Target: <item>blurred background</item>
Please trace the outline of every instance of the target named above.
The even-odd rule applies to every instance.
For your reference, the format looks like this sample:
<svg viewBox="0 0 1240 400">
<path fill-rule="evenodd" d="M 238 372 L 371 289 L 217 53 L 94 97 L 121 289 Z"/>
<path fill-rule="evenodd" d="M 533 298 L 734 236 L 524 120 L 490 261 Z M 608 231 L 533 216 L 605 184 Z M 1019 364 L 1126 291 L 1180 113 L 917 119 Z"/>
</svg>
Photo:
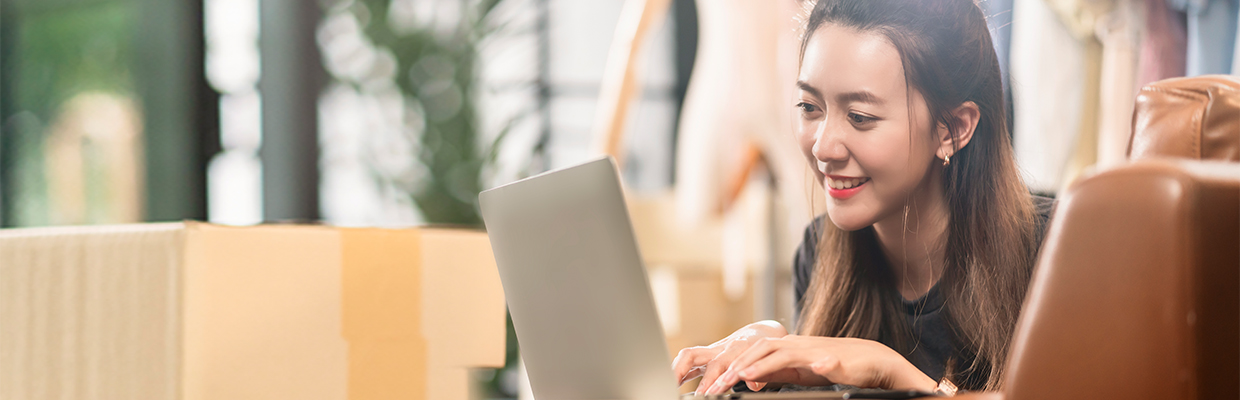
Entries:
<svg viewBox="0 0 1240 400">
<path fill-rule="evenodd" d="M 414 0 L 316 1 L 216 0 L 186 1 L 121 0 L 3 1 L 4 126 L 3 225 L 8 227 L 195 219 L 231 224 L 286 220 L 322 220 L 331 224 L 392 226 L 425 223 L 479 224 L 474 202 L 479 189 L 588 158 L 589 131 L 603 68 L 622 3 L 525 0 L 459 1 Z M 653 38 L 631 143 L 638 148 L 627 171 L 635 187 L 656 190 L 670 185 L 675 121 L 693 57 L 695 27 L 690 26 L 679 42 L 670 21 Z"/>
<path fill-rule="evenodd" d="M 238 226 L 268 222 L 319 222 L 342 226 L 401 226 L 443 224 L 482 228 L 476 202 L 480 190 L 608 153 L 621 159 L 633 216 L 671 348 L 708 343 L 747 322 L 772 317 L 792 326 L 789 267 L 804 225 L 824 207 L 791 137 L 798 20 L 808 1 L 574 0 L 0 0 L 0 227 L 126 223 L 191 219 Z M 1084 172 L 1122 161 L 1137 87 L 1174 76 L 1236 73 L 1238 0 L 982 0 L 1004 73 L 1017 155 L 1031 190 L 1051 196 Z M 509 368 L 477 373 L 484 398 L 513 398 L 520 390 L 515 341 L 510 338 Z"/>
<path fill-rule="evenodd" d="M 128 223 L 190 219 L 238 225 L 268 222 L 318 222 L 341 226 L 482 225 L 475 203 L 479 190 L 599 155 L 591 147 L 590 133 L 604 68 L 623 3 L 537 0 L 2 0 L 0 6 L 0 223 L 5 227 Z M 695 52 L 695 11 L 692 1 L 677 1 L 654 31 L 644 55 L 641 97 L 635 100 L 625 175 L 632 190 L 659 192 L 670 188 L 677 117 Z M 516 397 L 516 362 L 506 373 L 483 371 L 478 375 L 487 397 Z M 510 340 L 510 360 L 516 360 L 515 341 Z"/>
</svg>

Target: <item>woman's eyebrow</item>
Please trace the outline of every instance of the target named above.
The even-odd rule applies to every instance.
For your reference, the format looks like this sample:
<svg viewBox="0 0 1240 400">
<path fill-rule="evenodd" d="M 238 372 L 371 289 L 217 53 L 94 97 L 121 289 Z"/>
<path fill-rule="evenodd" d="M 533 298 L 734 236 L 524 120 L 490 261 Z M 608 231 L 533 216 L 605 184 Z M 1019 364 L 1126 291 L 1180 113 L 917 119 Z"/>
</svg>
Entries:
<svg viewBox="0 0 1240 400">
<path fill-rule="evenodd" d="M 838 94 L 836 98 L 839 103 L 844 104 L 855 102 L 866 103 L 878 106 L 884 105 L 885 101 L 871 92 L 863 90 Z M 823 98 L 821 91 L 814 87 L 806 81 L 799 80 L 795 83 L 799 89 L 806 92 L 815 97 L 819 98 Z"/>
<path fill-rule="evenodd" d="M 810 93 L 811 95 L 820 99 L 822 98 L 821 92 L 815 88 L 807 82 L 802 80 L 797 80 L 796 84 L 801 90 Z"/>
<path fill-rule="evenodd" d="M 837 101 L 842 104 L 852 103 L 853 102 L 868 103 L 879 107 L 885 103 L 882 99 L 870 92 L 862 90 L 862 91 L 847 92 L 837 95 Z"/>
</svg>

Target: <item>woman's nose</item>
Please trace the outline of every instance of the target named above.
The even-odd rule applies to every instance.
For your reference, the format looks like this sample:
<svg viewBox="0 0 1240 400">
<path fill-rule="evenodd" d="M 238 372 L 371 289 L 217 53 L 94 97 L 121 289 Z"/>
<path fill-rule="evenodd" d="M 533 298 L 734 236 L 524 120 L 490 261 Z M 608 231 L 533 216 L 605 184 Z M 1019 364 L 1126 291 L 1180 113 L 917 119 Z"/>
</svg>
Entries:
<svg viewBox="0 0 1240 400">
<path fill-rule="evenodd" d="M 815 135 L 815 141 L 812 150 L 814 155 L 819 161 L 828 163 L 847 160 L 848 156 L 848 151 L 843 143 L 841 135 L 830 130 L 828 121 L 821 121 Z"/>
</svg>

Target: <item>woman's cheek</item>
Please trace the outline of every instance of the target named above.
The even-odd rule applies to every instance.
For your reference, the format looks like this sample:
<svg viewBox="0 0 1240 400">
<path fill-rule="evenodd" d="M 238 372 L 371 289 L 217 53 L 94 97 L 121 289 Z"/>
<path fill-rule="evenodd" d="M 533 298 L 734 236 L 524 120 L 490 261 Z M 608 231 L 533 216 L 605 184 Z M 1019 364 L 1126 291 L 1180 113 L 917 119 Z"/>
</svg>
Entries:
<svg viewBox="0 0 1240 400">
<path fill-rule="evenodd" d="M 814 161 L 813 151 L 813 147 L 816 141 L 812 127 L 812 125 L 803 120 L 799 124 L 799 128 L 797 132 L 797 139 L 803 153 L 810 161 Z M 810 166 L 815 166 L 812 162 Z"/>
<path fill-rule="evenodd" d="M 817 159 L 813 152 L 813 148 L 816 142 L 813 131 L 809 131 L 807 127 L 803 126 L 806 124 L 803 120 L 801 128 L 797 133 L 797 139 L 803 156 L 807 163 L 809 170 L 817 179 L 821 186 L 823 176 L 818 164 L 819 164 Z M 825 185 L 821 188 L 825 190 Z"/>
</svg>

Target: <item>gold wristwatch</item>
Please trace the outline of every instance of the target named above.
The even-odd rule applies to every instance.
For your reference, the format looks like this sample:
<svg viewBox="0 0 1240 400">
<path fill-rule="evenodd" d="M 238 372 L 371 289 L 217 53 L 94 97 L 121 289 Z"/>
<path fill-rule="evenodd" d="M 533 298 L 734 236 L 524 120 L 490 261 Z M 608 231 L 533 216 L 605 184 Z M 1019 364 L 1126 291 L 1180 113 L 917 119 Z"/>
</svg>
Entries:
<svg viewBox="0 0 1240 400">
<path fill-rule="evenodd" d="M 935 393 L 942 396 L 954 396 L 959 389 L 945 377 L 941 380 L 940 380 L 936 389 Z"/>
</svg>

